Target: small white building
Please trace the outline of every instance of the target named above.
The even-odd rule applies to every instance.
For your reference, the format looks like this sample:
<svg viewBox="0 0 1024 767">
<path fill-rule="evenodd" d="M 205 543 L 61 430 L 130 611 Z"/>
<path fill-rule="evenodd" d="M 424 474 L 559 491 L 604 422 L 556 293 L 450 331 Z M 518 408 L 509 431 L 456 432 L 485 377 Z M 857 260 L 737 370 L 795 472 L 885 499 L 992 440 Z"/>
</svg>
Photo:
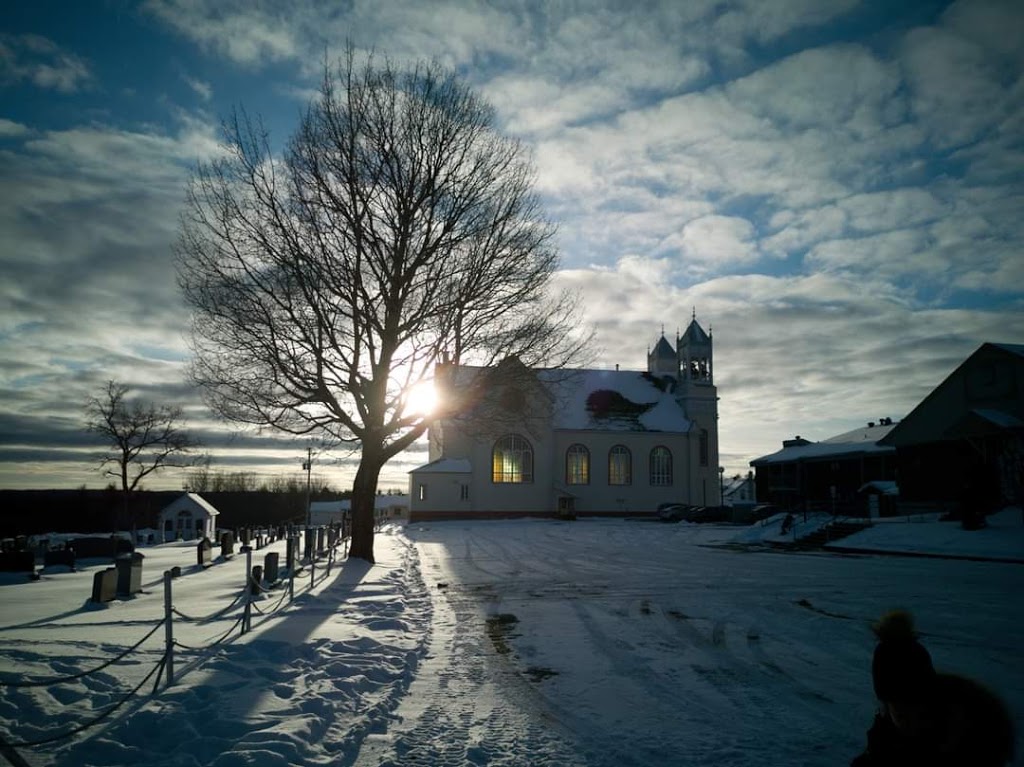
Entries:
<svg viewBox="0 0 1024 767">
<path fill-rule="evenodd" d="M 219 511 L 199 495 L 194 493 L 185 493 L 163 509 L 160 513 L 160 529 L 165 542 L 179 539 L 188 540 L 199 539 L 205 537 L 214 541 L 216 533 L 216 519 L 219 515 Z"/>
</svg>

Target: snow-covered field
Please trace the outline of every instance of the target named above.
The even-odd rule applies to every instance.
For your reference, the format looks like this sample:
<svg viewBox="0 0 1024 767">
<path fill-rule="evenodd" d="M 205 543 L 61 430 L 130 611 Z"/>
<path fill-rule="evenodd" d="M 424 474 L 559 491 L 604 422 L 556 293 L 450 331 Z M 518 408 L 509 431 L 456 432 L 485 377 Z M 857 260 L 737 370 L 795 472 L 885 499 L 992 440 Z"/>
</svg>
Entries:
<svg viewBox="0 0 1024 767">
<path fill-rule="evenodd" d="M 294 602 L 282 588 L 260 597 L 251 632 L 214 644 L 239 617 L 244 556 L 199 572 L 191 544 L 145 547 L 144 593 L 100 607 L 87 602 L 98 562 L 75 572 L 47 572 L 38 583 L 4 575 L 0 587 L 0 735 L 11 744 L 57 736 L 100 716 L 155 669 L 164 645 L 163 627 L 121 661 L 88 676 L 39 687 L 12 687 L 9 682 L 72 676 L 115 657 L 155 628 L 163 615 L 162 570 L 178 563 L 185 573 L 174 584 L 175 620 L 175 682 L 153 693 L 154 675 L 126 704 L 73 739 L 14 749 L 33 767 L 46 765 L 275 766 L 282 765 L 842 765 L 859 751 L 874 708 L 869 670 L 873 641 L 867 624 L 884 610 L 898 606 L 912 609 L 938 667 L 974 676 L 1000 692 L 1012 708 L 1019 731 L 1024 721 L 1024 615 L 1019 607 L 1024 571 L 1021 564 L 827 552 L 789 553 L 748 545 L 778 533 L 769 525 L 749 529 L 622 520 L 536 521 L 418 523 L 390 527 L 377 536 L 378 565 L 352 561 L 296 579 Z M 848 547 L 905 548 L 1024 559 L 1024 527 L 1019 510 L 999 514 L 988 530 L 969 532 L 935 520 L 880 525 L 841 542 Z"/>
</svg>

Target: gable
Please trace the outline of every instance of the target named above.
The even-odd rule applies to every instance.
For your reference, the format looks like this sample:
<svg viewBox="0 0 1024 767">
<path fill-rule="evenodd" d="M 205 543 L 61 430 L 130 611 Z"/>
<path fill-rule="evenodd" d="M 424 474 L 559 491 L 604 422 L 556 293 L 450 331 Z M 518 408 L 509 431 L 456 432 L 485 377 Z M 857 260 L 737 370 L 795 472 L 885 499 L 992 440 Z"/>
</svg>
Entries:
<svg viewBox="0 0 1024 767">
<path fill-rule="evenodd" d="M 997 417 L 988 420 L 1011 422 L 1024 420 L 1024 347 L 986 343 L 973 353 L 913 409 L 882 442 L 896 447 L 944 441 L 955 437 L 958 429 L 970 413 L 999 413 Z"/>
</svg>

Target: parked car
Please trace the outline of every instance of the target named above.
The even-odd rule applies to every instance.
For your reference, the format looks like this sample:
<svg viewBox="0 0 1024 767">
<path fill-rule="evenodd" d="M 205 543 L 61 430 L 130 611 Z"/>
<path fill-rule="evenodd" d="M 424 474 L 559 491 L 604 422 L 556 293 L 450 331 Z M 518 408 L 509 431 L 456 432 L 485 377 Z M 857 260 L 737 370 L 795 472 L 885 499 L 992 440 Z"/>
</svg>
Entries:
<svg viewBox="0 0 1024 767">
<path fill-rule="evenodd" d="M 682 517 L 686 521 L 695 523 L 716 522 L 727 521 L 730 510 L 726 507 L 712 507 L 694 507 Z"/>
<path fill-rule="evenodd" d="M 694 507 L 688 504 L 676 503 L 659 504 L 656 515 L 659 520 L 665 522 L 678 522 L 683 520 L 686 516 Z"/>
</svg>

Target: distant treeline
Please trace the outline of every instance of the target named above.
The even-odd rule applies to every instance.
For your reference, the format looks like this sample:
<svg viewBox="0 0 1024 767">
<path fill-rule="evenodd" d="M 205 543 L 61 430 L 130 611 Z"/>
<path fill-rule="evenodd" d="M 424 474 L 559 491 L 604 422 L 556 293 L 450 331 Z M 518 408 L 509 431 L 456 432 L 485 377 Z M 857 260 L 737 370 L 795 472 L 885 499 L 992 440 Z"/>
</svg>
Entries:
<svg viewBox="0 0 1024 767">
<path fill-rule="evenodd" d="M 133 494 L 126 516 L 121 492 L 111 489 L 101 490 L 76 489 L 72 490 L 0 490 L 0 537 L 56 532 L 102 533 L 135 528 L 157 528 L 160 511 L 181 495 L 182 491 L 141 491 Z M 218 527 L 231 528 L 247 525 L 273 525 L 304 521 L 306 516 L 306 498 L 304 490 L 293 492 L 280 492 L 268 490 L 242 491 L 207 491 L 200 494 L 219 511 Z M 322 491 L 311 493 L 311 501 L 335 500 L 350 498 L 349 492 Z"/>
</svg>

